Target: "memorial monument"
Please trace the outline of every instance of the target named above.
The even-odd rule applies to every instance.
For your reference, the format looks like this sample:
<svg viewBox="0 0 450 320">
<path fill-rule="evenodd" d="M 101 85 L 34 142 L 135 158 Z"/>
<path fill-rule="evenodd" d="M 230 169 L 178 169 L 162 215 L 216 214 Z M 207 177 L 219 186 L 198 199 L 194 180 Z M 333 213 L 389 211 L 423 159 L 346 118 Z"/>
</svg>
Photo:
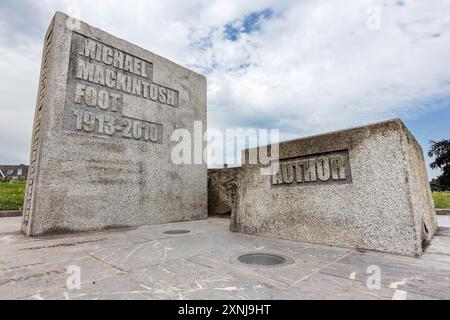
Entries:
<svg viewBox="0 0 450 320">
<path fill-rule="evenodd" d="M 53 233 L 89 230 L 200 219 L 207 218 L 207 164 L 177 165 L 171 161 L 171 150 L 177 142 L 170 139 L 173 131 L 178 128 L 187 129 L 193 137 L 194 121 L 201 121 L 206 131 L 206 80 L 203 76 L 126 41 L 58 12 L 54 17 L 46 33 L 32 138 L 30 164 L 24 207 L 22 226 L 23 232 L 31 236 Z"/>
<path fill-rule="evenodd" d="M 228 185 L 212 189 L 224 193 L 213 196 L 227 200 L 227 195 L 224 190 L 234 189 L 234 199 L 227 202 L 231 210 L 231 230 L 243 233 L 343 247 L 373 250 L 406 255 L 420 255 L 426 242 L 431 239 L 437 228 L 433 202 L 426 171 L 422 149 L 413 136 L 400 120 L 396 119 L 371 125 L 279 143 L 279 169 L 273 176 L 262 175 L 260 171 L 263 165 L 244 163 L 242 167 L 229 173 L 222 173 L 228 180 L 217 180 L 217 170 L 210 172 L 210 182 L 224 181 Z M 246 150 L 244 154 L 246 160 L 250 152 Z"/>
<path fill-rule="evenodd" d="M 61 13 L 56 13 L 46 34 L 34 123 L 22 225 L 23 232 L 29 236 L 202 219 L 207 218 L 207 164 L 176 164 L 170 156 L 178 142 L 170 138 L 176 129 L 185 129 L 193 139 L 194 146 L 205 148 L 203 134 L 206 129 L 206 79 L 200 75 L 141 48 L 81 22 L 73 23 L 73 19 Z M 271 176 L 260 173 L 268 165 L 244 163 L 242 167 L 210 171 L 210 213 L 231 214 L 231 230 L 249 234 L 359 249 L 366 249 L 406 255 L 419 255 L 436 230 L 436 219 L 421 147 L 402 122 L 397 119 L 361 127 L 279 143 L 279 158 L 269 165 L 276 169 Z M 197 133 L 195 123 L 202 122 L 202 129 Z M 244 159 L 253 151 L 245 150 Z"/>
</svg>

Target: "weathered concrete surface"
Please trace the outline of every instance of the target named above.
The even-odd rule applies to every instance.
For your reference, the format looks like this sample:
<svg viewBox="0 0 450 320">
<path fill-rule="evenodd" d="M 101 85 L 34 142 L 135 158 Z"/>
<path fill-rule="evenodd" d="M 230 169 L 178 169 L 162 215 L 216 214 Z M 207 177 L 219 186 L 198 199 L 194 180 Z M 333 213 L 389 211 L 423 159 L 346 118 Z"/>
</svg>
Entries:
<svg viewBox="0 0 450 320">
<path fill-rule="evenodd" d="M 406 255 L 419 255 L 423 252 L 422 243 L 431 239 L 436 229 L 435 212 L 421 147 L 401 121 L 397 119 L 361 127 L 280 143 L 279 148 L 281 169 L 275 177 L 260 175 L 261 165 L 244 164 L 237 174 L 237 188 L 232 215 L 231 230 L 244 233 L 352 248 L 366 249 Z"/>
<path fill-rule="evenodd" d="M 206 127 L 206 81 L 204 77 L 148 51 L 81 22 L 78 29 L 76 20 L 58 12 L 50 25 L 45 40 L 39 89 L 34 122 L 30 161 L 30 168 L 24 208 L 23 231 L 32 236 L 45 234 L 98 229 L 120 226 L 132 226 L 207 218 L 207 164 L 177 165 L 171 161 L 171 150 L 179 142 L 170 140 L 173 131 L 179 127 L 188 130 L 194 138 L 200 136 L 201 145 L 202 130 L 194 136 L 194 120 L 202 121 L 204 131 Z"/>
<path fill-rule="evenodd" d="M 253 236 L 230 232 L 227 219 L 216 218 L 205 220 L 128 228 L 69 235 L 28 238 L 20 233 L 20 218 L 1 218 L 0 226 L 0 299 L 450 299 L 450 228 L 440 228 L 425 253 L 419 258 L 363 251 Z M 256 252 L 278 253 L 293 259 L 295 263 L 279 267 L 256 268 L 235 263 L 232 258 L 238 254 Z M 79 290 L 67 288 L 67 280 L 73 273 L 67 273 L 69 266 L 80 268 L 81 286 Z M 369 288 L 366 283 L 374 284 L 370 277 L 377 266 L 380 272 L 380 287 Z M 162 232 L 170 229 L 190 229 L 192 233 L 183 235 L 167 235 Z"/>
<path fill-rule="evenodd" d="M 237 171 L 241 169 L 238 167 L 233 168 L 213 169 L 208 169 L 208 216 L 217 215 L 231 214 L 231 209 L 233 206 L 233 202 L 236 197 L 235 193 L 236 191 L 236 177 Z"/>
</svg>

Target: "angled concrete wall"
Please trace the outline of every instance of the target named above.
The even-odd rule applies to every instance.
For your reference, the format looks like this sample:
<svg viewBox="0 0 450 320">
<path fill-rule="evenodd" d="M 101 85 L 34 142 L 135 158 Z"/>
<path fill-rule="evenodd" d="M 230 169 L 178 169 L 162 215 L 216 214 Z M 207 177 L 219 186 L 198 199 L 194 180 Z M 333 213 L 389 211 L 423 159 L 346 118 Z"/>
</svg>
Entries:
<svg viewBox="0 0 450 320">
<path fill-rule="evenodd" d="M 280 143 L 280 171 L 274 177 L 261 175 L 260 170 L 263 166 L 244 164 L 236 176 L 236 196 L 232 210 L 231 231 L 344 247 L 373 250 L 406 255 L 419 255 L 423 252 L 422 243 L 432 237 L 436 229 L 436 220 L 422 150 L 414 138 L 399 119 L 366 126 Z"/>
</svg>

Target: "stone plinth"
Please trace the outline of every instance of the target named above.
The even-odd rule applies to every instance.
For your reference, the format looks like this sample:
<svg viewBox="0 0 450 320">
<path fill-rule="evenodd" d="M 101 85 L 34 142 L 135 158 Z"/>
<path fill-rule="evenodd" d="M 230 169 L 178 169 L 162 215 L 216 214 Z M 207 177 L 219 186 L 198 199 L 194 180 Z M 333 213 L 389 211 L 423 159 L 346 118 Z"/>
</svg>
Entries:
<svg viewBox="0 0 450 320">
<path fill-rule="evenodd" d="M 260 175 L 261 165 L 243 165 L 238 174 L 235 204 L 232 211 L 231 230 L 238 232 L 352 248 L 367 249 L 406 255 L 421 255 L 423 243 L 431 238 L 436 230 L 436 219 L 422 151 L 416 140 L 400 120 L 393 120 L 366 126 L 285 142 L 279 144 L 280 170 L 275 176 Z"/>
</svg>

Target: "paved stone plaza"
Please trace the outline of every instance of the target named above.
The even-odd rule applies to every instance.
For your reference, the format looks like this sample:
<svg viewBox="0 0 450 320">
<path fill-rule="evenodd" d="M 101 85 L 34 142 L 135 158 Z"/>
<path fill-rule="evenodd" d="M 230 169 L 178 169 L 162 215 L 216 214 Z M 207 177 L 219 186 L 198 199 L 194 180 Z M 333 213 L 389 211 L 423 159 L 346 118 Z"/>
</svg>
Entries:
<svg viewBox="0 0 450 320">
<path fill-rule="evenodd" d="M 207 220 L 175 223 L 70 235 L 58 235 L 40 238 L 26 238 L 20 231 L 20 218 L 0 218 L 0 299 L 7 299 L 450 299 L 450 217 L 439 217 L 439 229 L 425 253 L 419 258 L 353 250 L 298 242 L 271 239 L 235 233 L 228 231 L 229 220 L 224 218 L 211 218 Z M 238 254 L 267 252 L 280 254 L 293 259 L 294 263 L 279 267 L 253 267 L 237 263 L 234 259 Z M 66 285 L 69 275 L 67 271 L 70 266 L 81 267 L 81 290 L 69 290 Z M 381 289 L 371 289 L 367 288 L 368 269 L 372 266 L 379 266 L 381 273 Z M 192 230 L 189 234 L 169 235 L 162 232 L 174 229 Z"/>
</svg>

